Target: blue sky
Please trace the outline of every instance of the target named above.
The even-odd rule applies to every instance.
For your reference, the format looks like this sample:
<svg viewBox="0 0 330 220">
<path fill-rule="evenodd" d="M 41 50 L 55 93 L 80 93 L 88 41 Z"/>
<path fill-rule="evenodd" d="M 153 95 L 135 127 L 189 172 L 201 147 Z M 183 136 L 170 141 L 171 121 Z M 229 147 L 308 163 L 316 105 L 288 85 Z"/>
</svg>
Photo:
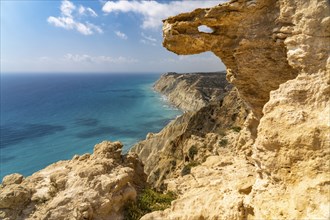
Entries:
<svg viewBox="0 0 330 220">
<path fill-rule="evenodd" d="M 206 71 L 217 71 L 225 68 L 221 61 L 211 53 L 189 56 L 178 56 L 162 47 L 162 24 L 161 20 L 169 16 L 190 11 L 198 7 L 210 7 L 218 4 L 222 1 L 194 1 L 190 0 L 174 1 L 104 1 L 100 0 L 80 1 L 67 0 L 59 1 L 1 0 L 1 72 L 165 72 L 170 71 L 183 72 Z"/>
</svg>

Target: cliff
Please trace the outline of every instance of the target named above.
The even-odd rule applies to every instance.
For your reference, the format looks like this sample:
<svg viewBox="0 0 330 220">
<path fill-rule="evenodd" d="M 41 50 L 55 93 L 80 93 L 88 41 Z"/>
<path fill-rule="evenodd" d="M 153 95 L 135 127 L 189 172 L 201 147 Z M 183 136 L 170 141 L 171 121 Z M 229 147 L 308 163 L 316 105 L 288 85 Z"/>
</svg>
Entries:
<svg viewBox="0 0 330 220">
<path fill-rule="evenodd" d="M 194 94 L 194 102 L 184 104 L 186 109 L 195 109 L 184 113 L 183 115 L 175 119 L 157 134 L 148 134 L 147 139 L 136 144 L 131 150 L 137 154 L 145 166 L 144 169 L 148 176 L 148 182 L 158 189 L 166 189 L 165 179 L 180 176 L 183 169 L 192 164 L 196 165 L 205 162 L 206 158 L 212 155 L 219 155 L 218 151 L 222 148 L 230 148 L 231 140 L 237 137 L 249 112 L 237 94 L 236 90 L 227 83 L 222 83 L 223 74 L 215 73 L 217 75 L 201 74 L 164 74 L 159 81 L 156 82 L 154 88 L 166 88 L 162 85 L 177 85 L 181 83 L 186 85 L 174 86 L 174 89 L 162 89 L 162 91 L 170 97 L 176 97 L 168 100 L 175 100 L 171 103 L 177 106 L 183 106 L 177 103 L 185 102 L 187 96 Z M 218 80 L 217 84 L 221 87 L 214 87 L 214 91 L 209 87 L 196 87 L 195 81 L 202 81 L 206 82 Z M 203 97 L 206 92 L 219 95 L 214 98 L 215 102 Z M 204 103 L 205 107 L 197 108 L 195 103 Z M 181 96 L 176 96 L 179 92 Z M 221 145 L 222 142 L 226 143 Z"/>
<path fill-rule="evenodd" d="M 181 14 L 165 20 L 163 30 L 164 40 L 163 45 L 168 49 L 178 54 L 193 54 L 211 51 L 223 61 L 227 68 L 227 78 L 237 89 L 240 97 L 252 112 L 247 118 L 241 133 L 245 130 L 246 134 L 233 140 L 234 153 L 220 154 L 225 156 L 207 158 L 203 164 L 192 169 L 191 178 L 182 178 L 165 180 L 171 189 L 180 189 L 182 193 L 169 210 L 148 214 L 142 219 L 302 219 L 329 219 L 330 193 L 329 145 L 330 121 L 330 71 L 329 45 L 330 41 L 330 13 L 329 2 L 325 0 L 316 1 L 266 0 L 262 1 L 234 0 L 230 2 L 207 9 L 197 9 L 190 13 Z M 199 32 L 198 26 L 205 25 L 212 29 L 212 33 Z M 227 182 L 216 176 L 215 170 L 219 171 Z M 249 167 L 243 165 L 250 162 L 254 166 L 252 174 Z M 248 148 L 253 152 L 250 159 Z M 217 195 L 215 189 L 222 191 Z M 245 172 L 245 179 L 241 172 Z"/>
<path fill-rule="evenodd" d="M 6 219 L 110 219 L 121 219 L 124 204 L 135 198 L 140 189 L 147 185 L 145 180 L 159 191 L 174 191 L 177 195 L 170 208 L 145 215 L 143 219 L 330 219 L 330 145 L 330 70 L 330 6 L 327 0 L 310 1 L 287 0 L 233 0 L 209 9 L 199 9 L 164 20 L 164 47 L 178 54 L 194 54 L 212 50 L 227 66 L 227 79 L 233 87 L 224 82 L 221 74 L 208 75 L 212 80 L 201 74 L 166 74 L 157 82 L 156 89 L 169 97 L 169 101 L 186 111 L 183 115 L 174 120 L 157 134 L 148 134 L 146 140 L 136 144 L 132 150 L 137 153 L 140 159 L 132 152 L 126 156 L 120 155 L 121 143 L 104 142 L 95 146 L 94 153 L 75 157 L 71 160 L 58 162 L 25 179 L 16 173 L 3 179 L 0 191 L 0 217 Z M 205 33 L 197 30 L 202 24 L 212 28 L 213 33 Z"/>
<path fill-rule="evenodd" d="M 185 111 L 195 111 L 205 106 L 210 102 L 214 102 L 219 101 L 223 98 L 224 93 L 230 89 L 231 87 L 226 79 L 225 72 L 201 73 L 180 74 L 172 72 L 162 75 L 160 79 L 154 84 L 154 89 L 159 92 L 166 96 L 171 103 L 177 107 Z"/>
<path fill-rule="evenodd" d="M 71 160 L 58 162 L 53 164 L 25 179 L 20 174 L 14 174 L 6 176 L 3 181 L 0 190 L 0 218 L 9 220 L 28 219 L 123 219 L 123 207 L 129 200 L 135 200 L 138 191 L 144 187 L 146 177 L 143 171 L 143 166 L 135 154 L 121 155 L 122 144 L 119 142 L 109 142 L 105 141 L 94 146 L 94 154 L 85 154 L 81 156 L 74 156 Z"/>
</svg>

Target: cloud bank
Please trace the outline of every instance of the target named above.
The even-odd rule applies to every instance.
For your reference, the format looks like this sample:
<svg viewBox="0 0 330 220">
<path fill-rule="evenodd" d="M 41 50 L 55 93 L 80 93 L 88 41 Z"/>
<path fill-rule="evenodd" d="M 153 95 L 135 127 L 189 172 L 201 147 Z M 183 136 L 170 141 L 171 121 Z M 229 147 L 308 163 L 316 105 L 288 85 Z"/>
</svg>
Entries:
<svg viewBox="0 0 330 220">
<path fill-rule="evenodd" d="M 61 16 L 56 17 L 52 16 L 48 17 L 47 21 L 48 21 L 49 24 L 69 30 L 75 30 L 84 35 L 91 35 L 95 33 L 95 32 L 99 33 L 103 33 L 103 31 L 100 27 L 89 22 L 88 21 L 83 23 L 76 20 L 73 12 L 77 12 L 78 15 L 83 15 L 95 17 L 97 16 L 96 12 L 90 8 L 85 8 L 84 6 L 80 6 L 79 9 L 71 2 L 68 0 L 63 0 L 61 4 L 60 11 L 61 9 Z"/>
<path fill-rule="evenodd" d="M 113 13 L 124 13 L 131 12 L 139 14 L 143 16 L 142 29 L 155 29 L 161 27 L 163 19 L 180 13 L 187 12 L 191 11 L 197 8 L 206 8 L 214 6 L 226 1 L 227 0 L 222 0 L 216 1 L 212 0 L 198 1 L 194 1 L 188 0 L 180 1 L 158 2 L 153 0 L 149 1 L 139 1 L 135 0 L 131 1 L 122 0 L 118 1 L 108 1 L 104 4 L 102 9 L 106 14 Z"/>
<path fill-rule="evenodd" d="M 93 56 L 85 54 L 73 54 L 69 53 L 64 56 L 64 60 L 66 61 L 82 63 L 112 63 L 117 64 L 130 63 L 134 63 L 138 62 L 138 60 L 133 58 L 125 57 L 121 56 L 117 57 L 103 56 Z"/>
</svg>

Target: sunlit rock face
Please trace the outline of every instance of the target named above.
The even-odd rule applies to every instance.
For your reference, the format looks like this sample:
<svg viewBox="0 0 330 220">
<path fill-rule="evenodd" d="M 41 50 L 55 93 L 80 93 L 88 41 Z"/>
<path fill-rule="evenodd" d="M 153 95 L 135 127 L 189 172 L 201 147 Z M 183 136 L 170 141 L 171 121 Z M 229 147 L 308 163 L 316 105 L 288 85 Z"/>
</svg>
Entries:
<svg viewBox="0 0 330 220">
<path fill-rule="evenodd" d="M 283 25 L 282 21 L 278 19 L 280 15 L 280 5 L 278 1 L 265 0 L 266 1 L 235 1 L 208 9 L 197 9 L 193 12 L 179 15 L 165 20 L 163 29 L 164 37 L 163 45 L 169 50 L 179 54 L 194 54 L 207 51 L 211 51 L 223 61 L 227 68 L 227 79 L 237 87 L 241 96 L 249 105 L 257 117 L 261 118 L 263 105 L 269 100 L 269 91 L 277 89 L 280 84 L 294 78 L 298 73 L 290 66 L 286 57 L 287 50 L 284 44 L 284 40 L 288 33 L 280 30 Z M 203 25 L 213 29 L 212 33 L 199 32 L 199 28 Z"/>
<path fill-rule="evenodd" d="M 146 178 L 144 173 L 142 164 L 134 154 L 130 154 L 125 156 L 121 155 L 121 150 L 123 146 L 120 142 L 113 142 L 105 141 L 94 146 L 94 154 L 85 154 L 81 156 L 76 155 L 71 160 L 58 162 L 53 164 L 25 179 L 20 174 L 12 174 L 5 177 L 0 188 L 0 218 L 8 220 L 25 219 L 118 219 L 123 219 L 123 207 L 127 201 L 135 199 L 138 190 L 144 186 Z"/>
<path fill-rule="evenodd" d="M 329 212 L 330 152 L 329 140 L 330 126 L 330 61 L 329 57 L 330 33 L 330 10 L 329 1 L 269 0 L 259 1 L 235 0 L 209 9 L 197 9 L 193 12 L 178 15 L 165 20 L 163 29 L 164 39 L 163 46 L 178 54 L 195 54 L 212 50 L 227 66 L 227 78 L 238 90 L 239 94 L 254 114 L 254 125 L 250 129 L 256 129 L 252 156 L 255 166 L 256 178 L 251 191 L 243 200 L 241 207 L 248 215 L 242 216 L 251 219 L 326 219 L 330 216 Z M 199 28 L 202 24 L 214 30 L 210 33 L 202 32 Z M 170 216 L 175 216 L 177 204 L 165 212 Z M 224 212 L 220 219 L 230 219 L 232 213 Z"/>
</svg>

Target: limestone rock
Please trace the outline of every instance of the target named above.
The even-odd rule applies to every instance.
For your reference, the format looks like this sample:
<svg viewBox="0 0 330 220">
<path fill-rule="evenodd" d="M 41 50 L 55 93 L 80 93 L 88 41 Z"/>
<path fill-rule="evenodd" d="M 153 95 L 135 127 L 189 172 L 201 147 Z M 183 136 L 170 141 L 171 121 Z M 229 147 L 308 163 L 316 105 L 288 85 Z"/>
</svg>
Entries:
<svg viewBox="0 0 330 220">
<path fill-rule="evenodd" d="M 162 94 L 175 106 L 185 111 L 195 111 L 205 106 L 211 102 L 219 102 L 223 97 L 225 93 L 231 89 L 231 87 L 228 83 L 225 78 L 225 72 L 196 73 L 182 74 L 172 72 L 162 75 L 161 78 L 154 84 L 154 89 Z"/>
<path fill-rule="evenodd" d="M 330 120 L 330 46 L 330 31 L 329 27 L 330 17 L 330 8 L 329 1 L 267 0 L 261 1 L 234 0 L 208 9 L 197 9 L 190 13 L 181 14 L 165 20 L 163 29 L 164 37 L 163 45 L 168 49 L 178 54 L 193 54 L 210 51 L 216 54 L 227 66 L 227 78 L 237 89 L 240 96 L 252 110 L 253 114 L 248 117 L 241 132 L 243 139 L 237 138 L 233 142 L 245 147 L 237 147 L 240 151 L 253 143 L 252 160 L 246 156 L 247 163 L 256 165 L 253 175 L 242 182 L 236 178 L 230 186 L 225 182 L 218 183 L 223 193 L 213 198 L 213 194 L 206 191 L 200 193 L 200 189 L 187 180 L 185 184 L 169 182 L 167 187 L 181 189 L 182 193 L 177 201 L 173 202 L 170 209 L 146 215 L 143 219 L 298 219 L 330 219 L 330 174 L 330 150 L 329 146 Z M 242 157 L 239 153 L 221 164 L 226 168 L 232 165 L 228 161 L 234 161 Z M 198 31 L 199 25 L 206 25 L 212 29 L 213 33 L 203 33 Z M 193 175 L 202 167 L 198 166 L 190 170 Z M 240 166 L 238 165 L 231 172 L 239 174 Z M 227 192 L 234 192 L 233 187 L 237 190 L 228 199 Z M 202 197 L 211 194 L 212 202 Z M 197 201 L 205 211 L 204 212 L 193 202 Z M 250 135 L 251 141 L 246 140 Z M 212 180 L 215 176 L 209 175 Z M 212 188 L 210 183 L 207 189 Z"/>
<path fill-rule="evenodd" d="M 20 184 L 23 180 L 24 179 L 23 175 L 16 173 L 8 175 L 3 178 L 2 185 L 5 186 L 13 184 Z"/>
<path fill-rule="evenodd" d="M 241 97 L 246 101 L 258 118 L 262 117 L 262 109 L 264 105 L 269 99 L 269 92 L 278 88 L 279 85 L 297 76 L 297 71 L 290 66 L 286 57 L 286 49 L 282 38 L 272 35 L 284 25 L 278 19 L 280 12 L 280 6 L 279 1 L 272 0 L 256 1 L 240 1 L 234 1 L 207 9 L 197 9 L 190 13 L 185 13 L 169 18 L 164 21 L 163 32 L 164 39 L 163 44 L 167 49 L 181 55 L 201 53 L 207 51 L 211 51 L 221 59 L 227 68 L 227 77 L 228 81 L 235 85 L 239 92 Z M 200 25 L 205 25 L 213 30 L 212 34 L 198 31 Z"/>
<path fill-rule="evenodd" d="M 171 208 L 161 211 L 150 213 L 141 218 L 141 220 L 154 219 L 173 219 L 177 220 L 204 219 L 222 219 L 226 220 L 239 219 L 247 219 L 250 214 L 248 210 L 250 210 L 248 206 L 244 203 L 244 195 L 239 190 L 239 184 L 253 184 L 255 177 L 254 166 L 242 157 L 236 155 L 228 149 L 222 149 L 221 156 L 209 156 L 206 161 L 199 166 L 193 167 L 190 174 L 181 177 L 171 178 L 165 180 L 168 190 L 173 191 L 179 194 L 179 198 L 172 202 Z"/>
<path fill-rule="evenodd" d="M 0 191 L 0 215 L 2 219 L 67 219 L 123 219 L 122 211 L 123 207 L 128 200 L 134 200 L 138 190 L 144 186 L 146 177 L 143 171 L 143 167 L 136 155 L 130 154 L 125 156 L 121 155 L 122 144 L 119 142 L 113 142 L 105 141 L 94 146 L 94 154 L 85 154 L 81 156 L 74 156 L 72 160 L 57 162 L 36 173 L 20 182 L 21 176 L 15 175 L 11 175 L 4 178 L 3 187 Z"/>
</svg>

